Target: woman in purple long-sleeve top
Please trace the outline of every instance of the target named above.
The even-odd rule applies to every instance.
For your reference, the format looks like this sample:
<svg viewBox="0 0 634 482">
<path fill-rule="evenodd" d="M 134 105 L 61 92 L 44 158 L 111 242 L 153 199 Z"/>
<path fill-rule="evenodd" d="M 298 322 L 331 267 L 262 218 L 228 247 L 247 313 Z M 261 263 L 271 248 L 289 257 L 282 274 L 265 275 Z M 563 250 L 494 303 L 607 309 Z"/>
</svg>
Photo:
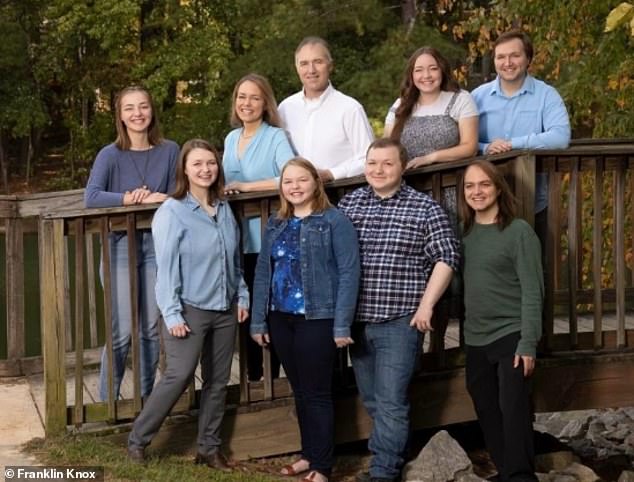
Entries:
<svg viewBox="0 0 634 482">
<path fill-rule="evenodd" d="M 85 204 L 87 208 L 126 206 L 137 204 L 163 202 L 174 188 L 175 170 L 179 149 L 176 143 L 162 138 L 151 95 L 146 89 L 135 85 L 123 89 L 117 97 L 115 104 L 115 121 L 117 136 L 116 141 L 101 149 L 95 160 L 85 192 Z M 156 268 L 154 248 L 150 229 L 139 229 L 136 236 L 137 240 L 138 313 L 140 337 L 141 396 L 146 397 L 152 390 L 159 354 L 158 309 L 155 298 Z M 110 245 L 112 297 L 113 373 L 113 394 L 118 398 L 131 338 L 131 308 L 128 263 L 128 243 L 126 233 L 112 233 L 109 238 Z M 100 379 L 100 398 L 107 401 L 108 391 L 107 353 L 103 349 Z"/>
</svg>

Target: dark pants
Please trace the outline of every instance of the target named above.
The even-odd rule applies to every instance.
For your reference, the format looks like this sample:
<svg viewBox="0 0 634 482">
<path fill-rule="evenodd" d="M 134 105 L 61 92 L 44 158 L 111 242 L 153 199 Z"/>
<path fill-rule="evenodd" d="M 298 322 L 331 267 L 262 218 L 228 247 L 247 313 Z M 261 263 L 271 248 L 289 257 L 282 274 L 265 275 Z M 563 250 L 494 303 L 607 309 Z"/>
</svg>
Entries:
<svg viewBox="0 0 634 482">
<path fill-rule="evenodd" d="M 332 394 L 332 383 L 336 349 L 333 337 L 333 319 L 308 320 L 302 316 L 270 311 L 268 320 L 271 340 L 293 389 L 302 445 L 302 457 L 309 461 L 311 470 L 315 470 L 329 477 L 333 463 L 334 427 L 334 418 Z"/>
<path fill-rule="evenodd" d="M 247 362 L 247 373 L 249 381 L 259 381 L 263 376 L 263 348 L 255 342 L 249 334 L 250 320 L 250 316 L 244 324 L 244 331 L 246 338 Z M 254 305 L 252 301 L 253 285 L 258 254 L 254 253 L 249 253 L 244 255 L 244 278 L 249 290 L 251 298 L 250 306 Z M 271 358 L 270 357 L 272 378 L 278 378 L 280 370 L 280 362 L 274 350 L 270 350 Z"/>
<path fill-rule="evenodd" d="M 210 455 L 218 451 L 221 443 L 220 430 L 225 408 L 226 386 L 230 378 L 233 350 L 237 325 L 235 314 L 231 310 L 225 312 L 201 310 L 184 304 L 183 316 L 191 330 L 185 338 L 171 336 L 162 322 L 163 335 L 166 357 L 166 370 L 135 421 L 127 444 L 132 448 L 143 448 L 149 444 L 174 405 L 190 382 L 195 371 L 200 355 L 201 373 L 203 381 L 198 419 L 198 453 L 205 455 Z"/>
<path fill-rule="evenodd" d="M 484 436 L 487 448 L 498 470 L 501 481 L 536 481 L 534 466 L 534 439 L 532 423 L 533 416 L 530 395 L 530 379 L 524 378 L 522 362 L 517 368 L 513 368 L 514 354 L 520 337 L 520 333 L 513 333 L 485 346 L 466 346 L 466 372 L 467 388 L 472 399 Z"/>
</svg>

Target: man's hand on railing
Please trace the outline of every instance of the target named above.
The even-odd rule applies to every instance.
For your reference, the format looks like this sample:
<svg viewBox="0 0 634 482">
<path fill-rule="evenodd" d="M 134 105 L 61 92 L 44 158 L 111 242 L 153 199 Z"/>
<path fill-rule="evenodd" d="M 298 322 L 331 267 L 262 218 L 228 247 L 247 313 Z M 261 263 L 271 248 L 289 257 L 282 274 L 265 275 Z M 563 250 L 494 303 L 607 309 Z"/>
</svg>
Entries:
<svg viewBox="0 0 634 482">
<path fill-rule="evenodd" d="M 503 153 L 512 150 L 512 146 L 511 142 L 503 139 L 494 139 L 488 146 L 485 153 L 486 155 Z"/>
</svg>

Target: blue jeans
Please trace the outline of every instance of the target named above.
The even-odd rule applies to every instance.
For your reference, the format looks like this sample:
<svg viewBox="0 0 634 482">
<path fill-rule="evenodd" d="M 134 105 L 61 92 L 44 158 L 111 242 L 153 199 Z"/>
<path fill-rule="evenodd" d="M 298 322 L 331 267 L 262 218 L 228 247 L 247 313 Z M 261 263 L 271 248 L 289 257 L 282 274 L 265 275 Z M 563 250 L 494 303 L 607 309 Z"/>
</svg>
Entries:
<svg viewBox="0 0 634 482">
<path fill-rule="evenodd" d="M 353 324 L 353 338 L 355 342 L 350 348 L 350 354 L 357 384 L 363 403 L 373 422 L 373 428 L 367 445 L 373 456 L 370 466 L 371 477 L 395 478 L 399 476 L 402 468 L 409 435 L 409 411 L 408 388 L 423 341 L 423 334 L 409 324 L 413 314 L 401 318 L 379 323 Z"/>
<path fill-rule="evenodd" d="M 160 347 L 158 325 L 160 314 L 156 301 L 155 289 L 156 279 L 156 262 L 153 242 L 150 230 L 139 230 L 137 234 L 137 264 L 140 352 L 141 397 L 147 397 L 153 388 Z M 119 398 L 120 386 L 125 370 L 126 359 L 131 342 L 131 325 L 132 321 L 128 264 L 128 246 L 127 235 L 117 240 L 112 235 L 110 239 L 111 273 L 111 281 L 113 357 L 113 378 L 115 399 Z M 102 355 L 100 377 L 100 399 L 105 402 L 108 398 L 108 384 L 107 351 L 105 346 Z"/>
</svg>

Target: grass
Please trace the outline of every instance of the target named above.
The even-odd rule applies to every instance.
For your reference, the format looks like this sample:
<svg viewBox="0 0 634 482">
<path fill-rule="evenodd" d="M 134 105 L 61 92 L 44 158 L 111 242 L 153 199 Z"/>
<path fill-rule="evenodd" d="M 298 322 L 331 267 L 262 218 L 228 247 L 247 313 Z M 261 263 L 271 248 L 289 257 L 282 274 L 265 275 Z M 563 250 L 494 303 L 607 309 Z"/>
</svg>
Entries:
<svg viewBox="0 0 634 482">
<path fill-rule="evenodd" d="M 257 470 L 272 470 L 266 466 L 255 461 L 238 463 L 234 472 L 228 474 L 213 470 L 205 466 L 194 465 L 192 456 L 175 456 L 159 457 L 150 455 L 147 465 L 139 465 L 128 460 L 124 448 L 96 436 L 83 434 L 85 435 L 69 435 L 64 437 L 45 440 L 37 439 L 27 444 L 26 450 L 32 454 L 44 465 L 66 466 L 103 467 L 106 480 L 156 481 L 154 480 L 240 482 L 276 482 L 281 479 Z"/>
</svg>

